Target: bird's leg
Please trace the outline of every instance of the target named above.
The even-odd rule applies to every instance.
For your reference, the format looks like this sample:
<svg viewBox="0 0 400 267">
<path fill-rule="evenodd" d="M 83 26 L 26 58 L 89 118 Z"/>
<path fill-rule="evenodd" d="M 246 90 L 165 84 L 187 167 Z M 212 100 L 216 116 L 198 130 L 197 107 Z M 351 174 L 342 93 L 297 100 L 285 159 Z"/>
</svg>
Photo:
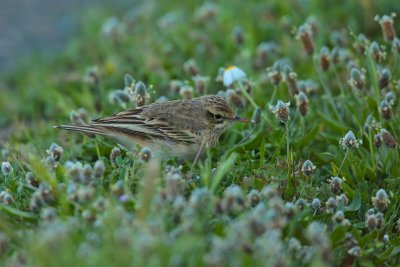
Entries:
<svg viewBox="0 0 400 267">
<path fill-rule="evenodd" d="M 204 148 L 206 143 L 206 139 L 205 136 L 204 136 L 198 151 L 194 160 L 192 164 L 191 171 L 190 169 L 189 176 L 187 177 L 191 177 L 193 172 L 194 167 L 198 160 Z"/>
</svg>

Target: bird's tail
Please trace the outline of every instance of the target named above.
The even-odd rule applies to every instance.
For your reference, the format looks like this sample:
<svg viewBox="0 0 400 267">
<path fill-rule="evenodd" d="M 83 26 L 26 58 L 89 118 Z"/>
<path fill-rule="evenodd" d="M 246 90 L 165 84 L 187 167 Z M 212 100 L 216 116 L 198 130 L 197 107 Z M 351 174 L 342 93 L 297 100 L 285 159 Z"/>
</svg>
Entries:
<svg viewBox="0 0 400 267">
<path fill-rule="evenodd" d="M 92 136 L 96 134 L 99 135 L 106 135 L 106 131 L 100 128 L 89 125 L 82 126 L 66 125 L 57 125 L 59 126 L 54 126 L 54 128 L 67 130 L 70 131 L 75 131 L 79 132 Z"/>
</svg>

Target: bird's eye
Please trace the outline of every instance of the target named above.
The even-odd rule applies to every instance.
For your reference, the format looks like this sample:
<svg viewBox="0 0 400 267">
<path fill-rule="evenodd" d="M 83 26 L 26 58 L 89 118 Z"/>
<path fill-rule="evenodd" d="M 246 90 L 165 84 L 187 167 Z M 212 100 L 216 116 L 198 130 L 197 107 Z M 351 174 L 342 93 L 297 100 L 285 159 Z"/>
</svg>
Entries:
<svg viewBox="0 0 400 267">
<path fill-rule="evenodd" d="M 221 120 L 222 118 L 223 117 L 219 114 L 215 114 L 214 117 L 216 120 Z"/>
</svg>

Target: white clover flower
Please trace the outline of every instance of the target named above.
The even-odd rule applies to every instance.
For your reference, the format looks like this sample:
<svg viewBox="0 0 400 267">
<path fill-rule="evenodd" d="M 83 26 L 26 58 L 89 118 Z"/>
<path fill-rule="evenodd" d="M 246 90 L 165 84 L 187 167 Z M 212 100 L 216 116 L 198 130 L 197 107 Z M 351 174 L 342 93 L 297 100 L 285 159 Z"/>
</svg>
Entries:
<svg viewBox="0 0 400 267">
<path fill-rule="evenodd" d="M 225 86 L 229 86 L 235 82 L 243 79 L 246 78 L 246 75 L 242 70 L 235 66 L 230 66 L 224 70 L 223 77 L 223 83 Z"/>
<path fill-rule="evenodd" d="M 356 139 L 354 133 L 351 131 L 349 131 L 344 137 L 340 139 L 339 144 L 342 145 L 343 149 L 351 148 L 354 147 L 358 148 L 359 145 L 362 144 L 362 140 L 358 139 Z"/>
<path fill-rule="evenodd" d="M 13 168 L 10 162 L 6 161 L 4 162 L 2 162 L 1 167 L 2 172 L 4 176 L 8 176 L 9 175 L 13 172 Z"/>
</svg>

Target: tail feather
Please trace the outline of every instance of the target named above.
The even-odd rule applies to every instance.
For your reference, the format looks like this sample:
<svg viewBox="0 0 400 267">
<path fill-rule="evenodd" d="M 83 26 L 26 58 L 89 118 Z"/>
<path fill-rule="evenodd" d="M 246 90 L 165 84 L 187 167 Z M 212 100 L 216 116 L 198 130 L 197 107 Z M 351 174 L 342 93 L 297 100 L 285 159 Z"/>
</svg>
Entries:
<svg viewBox="0 0 400 267">
<path fill-rule="evenodd" d="M 106 135 L 106 131 L 105 131 L 102 129 L 92 126 L 89 125 L 85 126 L 64 125 L 63 125 L 57 125 L 59 126 L 54 126 L 54 128 L 67 130 L 70 131 L 74 131 L 84 133 L 90 135 L 98 134 L 99 135 Z"/>
</svg>

